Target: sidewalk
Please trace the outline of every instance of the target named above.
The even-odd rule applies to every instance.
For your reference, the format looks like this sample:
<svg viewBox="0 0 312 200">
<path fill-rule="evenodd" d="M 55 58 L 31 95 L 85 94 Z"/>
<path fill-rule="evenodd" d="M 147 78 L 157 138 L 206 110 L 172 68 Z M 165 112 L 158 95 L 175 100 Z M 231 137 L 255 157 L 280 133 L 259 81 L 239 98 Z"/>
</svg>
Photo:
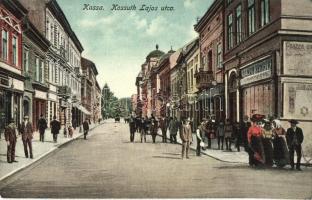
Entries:
<svg viewBox="0 0 312 200">
<path fill-rule="evenodd" d="M 224 162 L 235 163 L 241 163 L 248 164 L 249 159 L 248 156 L 247 151 L 246 153 L 244 147 L 240 146 L 240 152 L 238 152 L 234 144 L 233 143 L 231 147 L 232 151 L 226 151 L 226 145 L 224 140 L 224 150 L 218 150 L 217 139 L 212 139 L 211 144 L 212 149 L 201 150 L 201 153 L 208 156 L 220 161 Z M 312 165 L 312 159 L 308 157 L 304 158 L 301 159 L 301 162 L 303 165 L 310 166 Z M 196 151 L 196 147 L 197 143 L 196 134 L 193 133 L 193 143 L 192 143 L 190 148 L 195 151 Z M 177 138 L 177 142 L 182 145 L 182 142 L 179 135 L 178 131 Z M 161 136 L 161 131 L 158 131 L 158 135 Z M 170 142 L 169 138 L 167 138 L 167 143 L 168 142 Z M 169 133 L 167 130 L 167 137 L 168 137 Z M 205 141 L 205 145 L 207 146 L 207 141 Z M 295 162 L 296 160 L 296 154 L 295 156 Z"/>
<path fill-rule="evenodd" d="M 20 135 L 17 139 L 16 150 L 16 159 L 18 162 L 11 163 L 7 163 L 7 145 L 4 136 L 0 139 L 0 181 L 39 160 L 45 156 L 52 152 L 61 146 L 69 142 L 74 140 L 83 135 L 83 132 L 79 132 L 79 126 L 74 132 L 72 138 L 64 137 L 63 130 L 61 130 L 56 144 L 53 142 L 53 138 L 49 128 L 45 131 L 45 135 L 44 142 L 39 142 L 39 133 L 37 132 L 34 133 L 34 138 L 32 141 L 32 146 L 34 159 L 25 158 L 24 150 L 22 140 Z M 100 124 L 90 124 L 90 132 L 94 128 Z"/>
</svg>

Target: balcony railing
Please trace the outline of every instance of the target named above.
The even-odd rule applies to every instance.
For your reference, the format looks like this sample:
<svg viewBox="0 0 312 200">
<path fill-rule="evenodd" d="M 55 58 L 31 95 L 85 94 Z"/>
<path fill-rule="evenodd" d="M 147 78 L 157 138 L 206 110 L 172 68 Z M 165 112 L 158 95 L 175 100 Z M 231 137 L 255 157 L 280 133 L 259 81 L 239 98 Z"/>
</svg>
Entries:
<svg viewBox="0 0 312 200">
<path fill-rule="evenodd" d="M 59 86 L 58 91 L 58 95 L 62 97 L 66 97 L 64 98 L 68 97 L 66 98 L 70 97 L 71 93 L 71 88 L 68 86 Z"/>
<path fill-rule="evenodd" d="M 195 73 L 196 83 L 196 87 L 200 90 L 206 89 L 212 86 L 212 82 L 214 81 L 213 72 L 214 71 L 205 71 L 201 68 L 199 69 L 201 70 Z"/>
</svg>

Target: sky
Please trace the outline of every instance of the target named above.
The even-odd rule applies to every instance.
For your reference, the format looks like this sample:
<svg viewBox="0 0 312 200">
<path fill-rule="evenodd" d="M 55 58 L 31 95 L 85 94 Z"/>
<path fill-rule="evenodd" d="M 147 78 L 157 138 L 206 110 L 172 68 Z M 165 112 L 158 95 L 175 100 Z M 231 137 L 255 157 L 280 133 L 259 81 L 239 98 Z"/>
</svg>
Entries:
<svg viewBox="0 0 312 200">
<path fill-rule="evenodd" d="M 176 50 L 195 38 L 197 34 L 194 30 L 193 25 L 196 24 L 196 19 L 202 17 L 214 0 L 74 0 L 57 0 L 68 20 L 73 30 L 76 34 L 84 48 L 82 56 L 93 61 L 96 65 L 99 73 L 97 79 L 102 89 L 106 82 L 117 98 L 128 97 L 136 93 L 135 80 L 145 59 L 149 52 L 154 51 L 157 43 L 160 50 L 167 52 L 171 49 Z M 113 4 L 117 4 L 120 6 L 130 6 L 135 5 L 136 10 L 124 10 L 112 11 Z M 86 4 L 93 6 L 103 6 L 103 10 L 84 10 Z M 156 11 L 139 10 L 144 5 L 147 7 L 158 7 Z M 173 7 L 174 11 L 161 11 L 162 6 L 168 6 Z"/>
</svg>

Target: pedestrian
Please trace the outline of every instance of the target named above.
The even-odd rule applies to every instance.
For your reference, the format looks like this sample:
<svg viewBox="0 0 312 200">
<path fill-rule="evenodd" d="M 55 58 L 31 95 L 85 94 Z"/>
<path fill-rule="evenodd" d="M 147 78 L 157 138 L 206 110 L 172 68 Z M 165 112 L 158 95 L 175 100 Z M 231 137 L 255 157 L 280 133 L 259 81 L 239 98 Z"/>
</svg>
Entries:
<svg viewBox="0 0 312 200">
<path fill-rule="evenodd" d="M 273 158 L 277 167 L 283 167 L 289 163 L 289 153 L 287 147 L 286 142 L 284 138 L 286 134 L 286 133 L 285 129 L 281 126 L 281 124 L 280 120 L 275 119 L 272 123 L 273 130 L 272 128 L 273 140 Z"/>
<path fill-rule="evenodd" d="M 218 144 L 218 150 L 220 150 L 220 142 L 221 144 L 221 150 L 223 150 L 224 141 L 225 127 L 223 121 L 220 121 L 220 122 L 217 128 L 217 132 Z"/>
<path fill-rule="evenodd" d="M 196 156 L 200 156 L 201 154 L 201 148 L 204 148 L 204 144 L 203 137 L 205 134 L 206 125 L 207 121 L 204 117 L 201 123 L 198 127 L 196 131 L 197 144 L 196 151 Z"/>
<path fill-rule="evenodd" d="M 291 125 L 291 127 L 287 129 L 286 135 L 286 139 L 289 151 L 290 161 L 291 169 L 294 170 L 294 152 L 296 151 L 297 158 L 296 169 L 299 171 L 301 171 L 300 164 L 301 166 L 301 159 L 302 153 L 301 155 L 302 150 L 302 146 L 301 146 L 304 139 L 304 137 L 303 132 L 301 128 L 297 126 L 298 122 L 297 120 L 293 120 L 293 119 L 289 121 Z"/>
<path fill-rule="evenodd" d="M 216 134 L 215 133 L 215 121 L 210 119 L 207 124 L 206 127 L 206 136 L 208 140 L 208 147 L 206 148 L 211 149 L 211 140 L 214 139 Z"/>
<path fill-rule="evenodd" d="M 40 137 L 40 141 L 43 142 L 44 142 L 44 138 L 45 130 L 47 127 L 47 122 L 45 118 L 44 119 L 43 114 L 41 114 L 39 119 L 37 125 L 39 131 Z"/>
<path fill-rule="evenodd" d="M 164 117 L 162 118 L 161 118 L 160 122 L 160 126 L 162 133 L 162 142 L 165 143 L 167 142 L 167 137 L 166 132 L 167 134 L 168 123 L 166 118 Z"/>
<path fill-rule="evenodd" d="M 148 132 L 149 128 L 149 121 L 146 115 L 144 119 L 143 117 L 141 120 L 141 127 L 142 125 L 141 132 L 141 143 L 143 142 L 143 138 L 144 138 L 144 142 L 146 142 L 146 136 Z"/>
<path fill-rule="evenodd" d="M 68 127 L 68 134 L 71 139 L 73 136 L 73 128 L 70 124 Z"/>
<path fill-rule="evenodd" d="M 29 118 L 26 114 L 24 117 L 24 120 L 20 126 L 19 132 L 21 133 L 22 137 L 23 144 L 24 148 L 25 157 L 28 158 L 28 152 L 29 152 L 30 158 L 33 159 L 32 145 L 33 133 L 33 127 L 30 121 L 29 122 Z M 29 148 L 29 151 L 28 150 Z"/>
<path fill-rule="evenodd" d="M 130 135 L 130 142 L 134 142 L 135 133 L 136 129 L 136 122 L 134 117 L 132 116 L 131 116 L 129 121 Z"/>
<path fill-rule="evenodd" d="M 248 142 L 247 135 L 248 130 L 251 125 L 252 124 L 248 121 L 249 117 L 247 115 L 243 117 L 245 118 L 244 119 L 240 124 L 240 129 L 242 137 L 242 141 L 244 145 L 244 148 L 246 152 L 249 152 Z"/>
<path fill-rule="evenodd" d="M 272 126 L 270 121 L 266 119 L 265 119 L 260 123 L 262 123 L 261 128 L 262 126 L 262 134 L 263 132 L 262 142 L 264 150 L 265 156 L 265 165 L 268 167 L 272 167 L 273 165 L 273 148 L 271 140 L 272 140 Z"/>
<path fill-rule="evenodd" d="M 180 137 L 182 141 L 182 160 L 184 157 L 185 154 L 186 156 L 186 158 L 189 159 L 189 155 L 188 155 L 191 143 L 193 142 L 192 133 L 190 123 L 190 119 L 186 119 L 183 124 L 182 127 L 182 131 L 180 133 Z"/>
<path fill-rule="evenodd" d="M 84 138 L 85 140 L 88 138 L 86 138 L 88 134 L 89 128 L 89 121 L 91 120 L 86 119 L 83 123 Z"/>
<path fill-rule="evenodd" d="M 152 140 L 154 144 L 156 142 L 156 138 L 158 130 L 158 122 L 156 118 L 155 118 L 153 114 L 151 116 L 150 122 L 151 120 L 151 130 Z"/>
<path fill-rule="evenodd" d="M 74 131 L 75 129 L 76 131 L 77 124 L 77 120 L 74 118 L 72 123 Z"/>
<path fill-rule="evenodd" d="M 234 135 L 233 133 L 235 140 L 235 147 L 236 147 L 238 152 L 240 152 L 240 146 L 242 142 L 242 134 L 240 128 L 240 124 L 239 122 L 235 122 L 234 124 L 233 131 Z"/>
<path fill-rule="evenodd" d="M 170 143 L 175 143 L 176 145 L 177 141 L 177 134 L 179 127 L 179 122 L 178 122 L 176 117 L 172 118 L 171 116 L 170 120 L 168 128 L 169 128 L 170 136 Z"/>
<path fill-rule="evenodd" d="M 261 128 L 258 123 L 260 121 L 261 121 L 264 116 L 256 114 L 254 114 L 251 119 L 252 123 L 251 127 L 249 129 L 247 134 L 249 147 L 249 153 L 248 151 L 249 157 L 249 165 L 252 166 L 263 166 L 265 162 L 265 157 L 264 150 L 262 142 L 263 132 Z"/>
<path fill-rule="evenodd" d="M 8 163 L 17 162 L 15 159 L 15 150 L 17 138 L 16 131 L 16 127 L 14 123 L 14 119 L 12 118 L 9 125 L 5 128 L 5 132 L 4 133 L 5 139 L 7 143 L 7 161 Z"/>
<path fill-rule="evenodd" d="M 53 134 L 53 140 L 55 144 L 57 141 L 57 137 L 61 128 L 61 124 L 57 119 L 56 121 L 56 116 L 53 116 L 53 120 L 50 122 L 51 132 L 52 136 Z"/>
<path fill-rule="evenodd" d="M 226 150 L 231 151 L 232 151 L 231 146 L 232 141 L 230 140 L 232 139 L 233 127 L 230 121 L 230 119 L 227 119 L 225 125 L 225 134 L 224 134 L 226 145 Z"/>
</svg>

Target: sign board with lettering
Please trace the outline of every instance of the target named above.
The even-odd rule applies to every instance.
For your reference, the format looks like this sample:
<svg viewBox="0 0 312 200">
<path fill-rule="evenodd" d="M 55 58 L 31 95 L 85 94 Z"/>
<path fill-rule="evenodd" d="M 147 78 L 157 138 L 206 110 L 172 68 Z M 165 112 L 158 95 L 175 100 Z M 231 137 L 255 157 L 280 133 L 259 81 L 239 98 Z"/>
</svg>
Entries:
<svg viewBox="0 0 312 200">
<path fill-rule="evenodd" d="M 284 74 L 293 75 L 311 75 L 312 73 L 312 42 L 300 42 L 288 41 L 284 41 L 283 46 L 284 54 L 283 52 L 284 70 Z"/>
<path fill-rule="evenodd" d="M 251 83 L 268 78 L 270 78 L 272 74 L 272 60 L 271 58 L 267 58 L 267 59 L 262 60 L 241 69 L 241 77 L 240 83 L 241 85 L 245 85 Z"/>
<path fill-rule="evenodd" d="M 297 119 L 308 120 L 312 119 L 312 106 L 311 102 L 312 96 L 312 84 L 310 83 L 284 83 L 284 108 L 283 112 L 284 114 L 284 118 L 289 118 L 287 119 L 293 118 Z"/>
</svg>

